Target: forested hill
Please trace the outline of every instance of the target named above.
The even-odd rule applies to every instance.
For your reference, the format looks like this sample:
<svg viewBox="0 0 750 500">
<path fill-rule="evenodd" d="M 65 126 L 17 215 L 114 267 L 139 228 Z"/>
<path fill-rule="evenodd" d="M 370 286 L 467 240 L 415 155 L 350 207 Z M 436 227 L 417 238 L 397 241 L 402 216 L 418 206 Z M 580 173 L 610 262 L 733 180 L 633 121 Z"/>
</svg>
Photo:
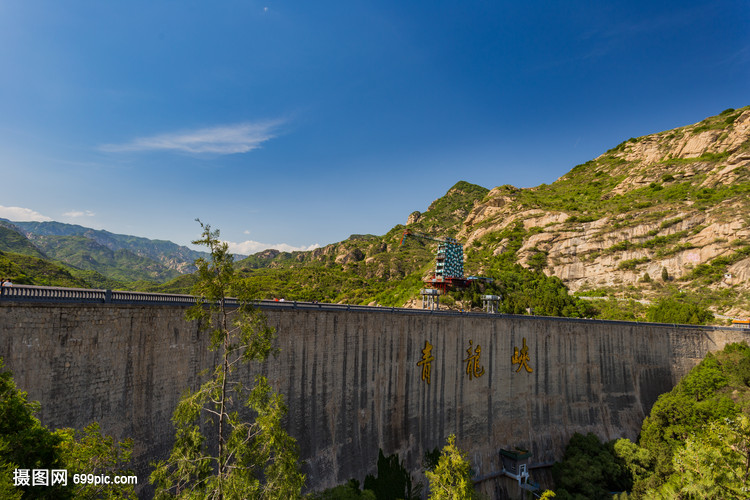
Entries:
<svg viewBox="0 0 750 500">
<path fill-rule="evenodd" d="M 112 233 L 104 230 L 97 230 L 78 225 L 55 222 L 13 222 L 0 218 L 0 222 L 26 236 L 32 243 L 42 247 L 55 247 L 56 245 L 47 245 L 47 241 L 63 241 L 67 238 L 83 237 L 114 252 L 121 251 L 126 251 L 138 256 L 150 259 L 178 273 L 191 272 L 193 263 L 196 258 L 208 255 L 203 252 L 199 252 L 166 240 L 154 240 L 146 238 Z M 48 252 L 50 257 L 56 258 L 55 251 Z"/>
<path fill-rule="evenodd" d="M 116 234 L 75 225 L 56 222 L 13 222 L 0 218 L 0 263 L 0 275 L 20 283 L 119 288 L 136 288 L 173 279 L 194 269 L 192 263 L 197 257 L 205 254 L 165 241 Z M 61 281 L 51 276 L 66 276 Z"/>
</svg>

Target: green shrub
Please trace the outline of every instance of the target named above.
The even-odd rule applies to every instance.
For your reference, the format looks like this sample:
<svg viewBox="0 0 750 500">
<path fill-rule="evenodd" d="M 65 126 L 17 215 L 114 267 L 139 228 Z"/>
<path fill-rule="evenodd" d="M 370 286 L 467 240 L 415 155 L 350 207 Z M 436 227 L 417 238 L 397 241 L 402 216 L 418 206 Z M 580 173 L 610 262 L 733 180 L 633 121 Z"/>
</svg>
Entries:
<svg viewBox="0 0 750 500">
<path fill-rule="evenodd" d="M 411 475 L 406 469 L 403 461 L 399 461 L 398 453 L 386 457 L 380 448 L 378 455 L 377 468 L 377 475 L 367 475 L 364 482 L 364 490 L 370 490 L 374 493 L 378 500 L 394 500 L 398 499 L 415 500 L 421 498 L 422 483 L 413 484 Z"/>
<path fill-rule="evenodd" d="M 618 270 L 635 270 L 638 265 L 648 262 L 650 259 L 647 257 L 643 257 L 641 258 L 631 259 L 620 262 L 617 267 Z"/>
<path fill-rule="evenodd" d="M 672 297 L 661 299 L 649 308 L 646 315 L 647 320 L 651 322 L 681 324 L 705 324 L 714 319 L 713 313 L 691 302 Z"/>
</svg>

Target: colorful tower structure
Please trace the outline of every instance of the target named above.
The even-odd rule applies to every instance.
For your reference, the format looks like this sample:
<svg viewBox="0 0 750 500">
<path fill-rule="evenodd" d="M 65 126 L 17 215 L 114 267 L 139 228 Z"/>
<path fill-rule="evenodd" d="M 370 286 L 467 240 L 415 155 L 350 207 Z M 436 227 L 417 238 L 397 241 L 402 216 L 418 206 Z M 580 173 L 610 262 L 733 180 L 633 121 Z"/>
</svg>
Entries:
<svg viewBox="0 0 750 500">
<path fill-rule="evenodd" d="M 462 245 L 455 238 L 447 238 L 441 239 L 406 230 L 400 242 L 401 246 L 407 236 L 435 241 L 439 243 L 436 253 L 436 261 L 435 270 L 432 276 L 423 280 L 428 287 L 438 289 L 445 293 L 450 289 L 467 287 L 470 280 L 464 277 L 464 257 Z"/>
<path fill-rule="evenodd" d="M 435 277 L 448 277 L 463 278 L 464 274 L 463 267 L 463 247 L 454 238 L 447 238 L 439 243 L 436 254 L 436 262 Z"/>
</svg>

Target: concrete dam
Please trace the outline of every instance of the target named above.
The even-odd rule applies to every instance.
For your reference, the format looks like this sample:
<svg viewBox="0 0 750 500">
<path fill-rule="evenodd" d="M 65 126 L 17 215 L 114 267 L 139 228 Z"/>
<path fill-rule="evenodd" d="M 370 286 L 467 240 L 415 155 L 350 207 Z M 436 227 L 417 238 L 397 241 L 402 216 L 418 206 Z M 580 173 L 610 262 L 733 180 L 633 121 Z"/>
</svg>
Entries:
<svg viewBox="0 0 750 500">
<path fill-rule="evenodd" d="M 319 490 L 374 472 L 379 447 L 387 454 L 397 453 L 413 471 L 419 470 L 424 452 L 443 446 L 448 435 L 456 434 L 459 447 L 468 452 L 476 478 L 495 476 L 502 468 L 498 450 L 519 447 L 533 452 L 533 463 L 542 464 L 559 460 L 571 434 L 592 432 L 606 440 L 622 437 L 636 438 L 642 422 L 659 394 L 670 390 L 707 353 L 747 338 L 741 329 L 449 312 L 284 302 L 261 302 L 270 325 L 276 328 L 280 354 L 255 370 L 267 376 L 274 389 L 283 393 L 288 406 L 287 430 L 297 440 L 307 476 L 306 489 Z M 208 349 L 209 337 L 183 318 L 187 302 L 149 301 L 133 293 L 117 301 L 106 295 L 89 299 L 0 297 L 0 353 L 20 389 L 42 404 L 39 418 L 47 427 L 82 427 L 95 420 L 116 439 L 134 438 L 134 467 L 140 487 L 148 482 L 149 462 L 169 455 L 174 432 L 170 419 L 183 390 L 200 385 L 199 372 L 214 365 L 216 354 Z M 256 372 L 240 373 L 250 381 Z"/>
</svg>

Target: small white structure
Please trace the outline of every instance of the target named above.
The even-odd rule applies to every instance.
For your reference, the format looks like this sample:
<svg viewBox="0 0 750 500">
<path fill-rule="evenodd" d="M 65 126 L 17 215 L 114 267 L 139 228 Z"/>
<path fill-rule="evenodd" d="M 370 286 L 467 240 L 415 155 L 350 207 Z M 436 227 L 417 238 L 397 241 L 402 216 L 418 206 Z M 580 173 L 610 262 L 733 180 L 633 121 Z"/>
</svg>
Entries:
<svg viewBox="0 0 750 500">
<path fill-rule="evenodd" d="M 493 314 L 498 312 L 499 305 L 500 299 L 501 301 L 501 296 L 497 295 L 482 295 L 483 308 L 485 312 Z"/>
<path fill-rule="evenodd" d="M 423 289 L 419 292 L 422 298 L 422 309 L 439 310 L 439 302 L 440 290 L 436 289 Z"/>
</svg>

